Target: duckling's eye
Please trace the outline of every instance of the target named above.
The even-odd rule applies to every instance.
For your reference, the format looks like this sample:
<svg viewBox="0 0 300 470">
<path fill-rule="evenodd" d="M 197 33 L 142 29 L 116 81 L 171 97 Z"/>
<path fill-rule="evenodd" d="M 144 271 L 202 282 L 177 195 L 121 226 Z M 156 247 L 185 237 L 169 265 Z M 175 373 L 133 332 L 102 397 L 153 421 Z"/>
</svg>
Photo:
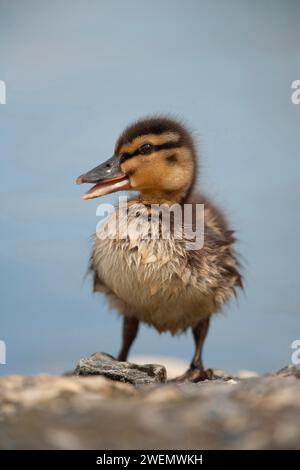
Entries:
<svg viewBox="0 0 300 470">
<path fill-rule="evenodd" d="M 142 154 L 148 154 L 152 152 L 153 148 L 154 147 L 150 144 L 146 144 L 142 145 L 139 149 L 139 153 Z"/>
</svg>

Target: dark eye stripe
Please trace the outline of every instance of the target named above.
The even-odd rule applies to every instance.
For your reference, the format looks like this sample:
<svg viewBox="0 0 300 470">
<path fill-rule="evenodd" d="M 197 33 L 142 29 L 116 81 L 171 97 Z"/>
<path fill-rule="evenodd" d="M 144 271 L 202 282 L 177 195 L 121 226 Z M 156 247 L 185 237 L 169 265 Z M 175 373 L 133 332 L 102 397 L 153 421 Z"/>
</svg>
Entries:
<svg viewBox="0 0 300 470">
<path fill-rule="evenodd" d="M 163 144 L 157 145 L 152 145 L 152 150 L 151 152 L 147 154 L 143 154 L 143 156 L 147 156 L 151 154 L 160 150 L 177 148 L 181 146 L 181 141 L 176 141 L 178 142 L 168 142 Z M 120 157 L 120 163 L 122 163 L 127 160 L 140 154 L 139 147 L 138 149 L 131 153 L 123 153 Z"/>
</svg>

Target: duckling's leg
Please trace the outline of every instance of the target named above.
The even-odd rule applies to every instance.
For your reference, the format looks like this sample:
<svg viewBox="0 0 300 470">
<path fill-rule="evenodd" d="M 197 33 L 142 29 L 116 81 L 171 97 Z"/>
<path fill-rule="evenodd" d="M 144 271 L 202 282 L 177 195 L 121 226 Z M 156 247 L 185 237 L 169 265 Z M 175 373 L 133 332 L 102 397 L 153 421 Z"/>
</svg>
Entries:
<svg viewBox="0 0 300 470">
<path fill-rule="evenodd" d="M 200 320 L 192 330 L 195 343 L 195 353 L 189 368 L 184 374 L 174 379 L 174 381 L 179 382 L 183 382 L 188 381 L 193 382 L 197 382 L 208 379 L 214 379 L 213 369 L 204 369 L 202 358 L 202 352 L 206 336 L 208 332 L 210 319 L 206 318 L 205 320 Z"/>
<path fill-rule="evenodd" d="M 126 361 L 127 359 L 130 348 L 137 334 L 138 330 L 139 322 L 136 318 L 132 317 L 126 317 L 125 315 L 123 322 L 123 323 L 122 346 L 117 358 L 120 361 Z"/>
</svg>

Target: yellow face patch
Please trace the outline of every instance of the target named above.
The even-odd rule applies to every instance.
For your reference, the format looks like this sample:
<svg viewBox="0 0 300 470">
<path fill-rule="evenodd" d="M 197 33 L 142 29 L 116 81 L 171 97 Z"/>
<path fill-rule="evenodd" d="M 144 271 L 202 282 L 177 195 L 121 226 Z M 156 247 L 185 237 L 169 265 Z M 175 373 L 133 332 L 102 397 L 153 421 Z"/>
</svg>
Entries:
<svg viewBox="0 0 300 470">
<path fill-rule="evenodd" d="M 194 164 L 190 150 L 184 146 L 172 149 L 163 149 L 156 151 L 151 154 L 146 156 L 140 155 L 136 156 L 124 161 L 121 165 L 122 171 L 129 176 L 131 187 L 142 192 L 146 191 L 155 193 L 160 192 L 184 191 L 190 184 L 193 178 Z"/>
<path fill-rule="evenodd" d="M 149 144 L 157 146 L 169 143 L 175 143 L 179 141 L 180 137 L 177 133 L 170 132 L 166 132 L 161 134 L 149 134 L 136 137 L 132 142 L 122 145 L 118 152 L 120 154 L 126 153 L 131 154 L 138 150 L 139 147 L 145 144 Z"/>
</svg>

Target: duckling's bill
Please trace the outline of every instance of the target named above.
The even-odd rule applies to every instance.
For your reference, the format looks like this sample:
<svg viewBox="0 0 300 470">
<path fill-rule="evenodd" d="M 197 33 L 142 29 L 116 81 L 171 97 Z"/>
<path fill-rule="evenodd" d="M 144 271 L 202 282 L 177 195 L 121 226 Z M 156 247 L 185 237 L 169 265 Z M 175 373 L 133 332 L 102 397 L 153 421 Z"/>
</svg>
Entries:
<svg viewBox="0 0 300 470">
<path fill-rule="evenodd" d="M 95 185 L 88 191 L 80 197 L 85 200 L 96 198 L 108 194 L 119 191 L 124 190 L 130 189 L 130 185 L 129 180 L 125 175 L 124 177 L 117 179 L 102 182 Z"/>
<path fill-rule="evenodd" d="M 130 181 L 126 174 L 123 173 L 120 167 L 120 157 L 115 155 L 95 168 L 77 178 L 76 183 L 78 184 L 89 183 L 93 183 L 94 185 L 89 191 L 81 197 L 86 200 L 95 198 L 118 191 L 130 189 Z"/>
</svg>

